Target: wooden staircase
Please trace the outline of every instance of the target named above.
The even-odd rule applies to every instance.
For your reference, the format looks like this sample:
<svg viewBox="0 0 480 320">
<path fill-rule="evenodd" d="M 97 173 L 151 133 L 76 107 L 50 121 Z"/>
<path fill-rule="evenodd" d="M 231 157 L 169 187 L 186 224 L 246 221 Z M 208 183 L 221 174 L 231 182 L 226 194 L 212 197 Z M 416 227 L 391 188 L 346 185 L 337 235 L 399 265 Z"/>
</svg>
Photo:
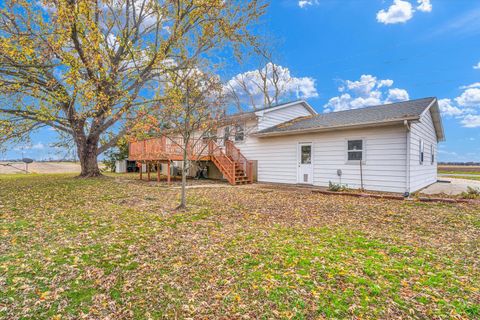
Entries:
<svg viewBox="0 0 480 320">
<path fill-rule="evenodd" d="M 234 144 L 230 141 L 226 141 L 225 148 L 219 146 L 213 141 L 209 141 L 209 152 L 212 161 L 222 173 L 231 185 L 240 185 L 253 183 L 253 161 L 248 161 Z"/>
</svg>

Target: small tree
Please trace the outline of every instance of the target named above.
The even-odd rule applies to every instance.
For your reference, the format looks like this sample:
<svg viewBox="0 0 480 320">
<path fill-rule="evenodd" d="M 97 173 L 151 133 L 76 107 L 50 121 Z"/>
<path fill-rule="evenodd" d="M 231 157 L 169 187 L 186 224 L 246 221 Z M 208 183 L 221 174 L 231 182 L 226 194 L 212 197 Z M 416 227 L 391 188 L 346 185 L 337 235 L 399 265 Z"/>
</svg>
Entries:
<svg viewBox="0 0 480 320">
<path fill-rule="evenodd" d="M 190 165 L 189 156 L 190 150 L 195 150 L 199 155 L 207 145 L 202 142 L 209 137 L 209 133 L 216 128 L 224 113 L 223 86 L 218 76 L 200 70 L 196 68 L 191 68 L 186 71 L 177 72 L 173 70 L 169 75 L 169 80 L 165 88 L 163 108 L 162 106 L 160 116 L 163 121 L 169 123 L 171 135 L 182 138 L 178 144 L 182 151 L 182 173 L 181 196 L 180 204 L 177 209 L 182 209 L 186 208 L 186 179 Z"/>
</svg>

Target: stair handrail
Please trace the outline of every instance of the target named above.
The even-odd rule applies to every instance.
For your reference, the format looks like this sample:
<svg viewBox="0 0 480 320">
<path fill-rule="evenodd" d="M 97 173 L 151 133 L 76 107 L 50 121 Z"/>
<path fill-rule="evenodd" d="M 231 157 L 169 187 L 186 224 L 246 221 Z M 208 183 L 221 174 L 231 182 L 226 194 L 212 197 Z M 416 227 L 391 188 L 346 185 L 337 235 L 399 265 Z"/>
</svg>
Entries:
<svg viewBox="0 0 480 320">
<path fill-rule="evenodd" d="M 226 175 L 227 179 L 231 184 L 235 184 L 235 165 L 234 161 L 225 154 L 222 149 L 214 140 L 210 140 L 208 143 L 209 154 L 219 165 L 222 173 Z"/>
<path fill-rule="evenodd" d="M 243 155 L 238 147 L 237 148 L 233 142 L 233 141 L 228 140 L 225 142 L 226 148 L 226 152 L 227 156 L 232 158 L 233 161 L 239 163 L 242 167 L 247 178 L 250 182 L 253 182 L 253 170 L 251 167 L 253 166 L 253 162 L 250 161 Z"/>
</svg>

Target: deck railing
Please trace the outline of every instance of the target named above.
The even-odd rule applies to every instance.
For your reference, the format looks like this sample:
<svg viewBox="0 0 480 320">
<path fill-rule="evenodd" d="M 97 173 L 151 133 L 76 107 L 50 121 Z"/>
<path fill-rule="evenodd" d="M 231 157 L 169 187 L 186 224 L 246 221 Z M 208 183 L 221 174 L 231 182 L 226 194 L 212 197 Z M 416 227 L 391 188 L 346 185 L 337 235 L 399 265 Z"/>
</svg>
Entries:
<svg viewBox="0 0 480 320">
<path fill-rule="evenodd" d="M 162 136 L 162 137 L 130 142 L 129 147 L 129 158 L 136 161 L 165 159 L 166 160 L 172 157 L 177 156 L 175 157 L 183 156 L 183 151 L 185 147 L 183 137 L 170 137 Z M 188 159 L 199 158 L 203 156 L 208 156 L 208 142 L 203 139 L 193 139 L 186 147 Z"/>
</svg>

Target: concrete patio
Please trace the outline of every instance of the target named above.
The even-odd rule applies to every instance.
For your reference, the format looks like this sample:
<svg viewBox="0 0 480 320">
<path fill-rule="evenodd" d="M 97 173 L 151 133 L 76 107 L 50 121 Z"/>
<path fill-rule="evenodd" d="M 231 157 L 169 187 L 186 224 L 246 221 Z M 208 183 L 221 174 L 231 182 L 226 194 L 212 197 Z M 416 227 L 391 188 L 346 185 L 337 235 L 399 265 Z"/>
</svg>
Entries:
<svg viewBox="0 0 480 320">
<path fill-rule="evenodd" d="M 468 187 L 480 188 L 480 181 L 471 180 L 463 179 L 451 178 L 443 176 L 444 177 L 439 177 L 439 182 L 433 184 L 426 188 L 421 191 L 422 194 L 430 195 L 441 194 L 454 195 L 458 195 L 466 191 Z"/>
</svg>

